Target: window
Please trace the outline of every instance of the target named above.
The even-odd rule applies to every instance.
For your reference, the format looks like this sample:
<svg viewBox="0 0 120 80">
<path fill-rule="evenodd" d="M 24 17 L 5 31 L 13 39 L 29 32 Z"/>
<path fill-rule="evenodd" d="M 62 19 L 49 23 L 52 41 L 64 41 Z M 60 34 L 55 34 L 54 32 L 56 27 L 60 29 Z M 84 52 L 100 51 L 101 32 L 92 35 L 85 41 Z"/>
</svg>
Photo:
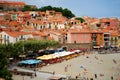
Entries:
<svg viewBox="0 0 120 80">
<path fill-rule="evenodd" d="M 76 41 L 74 41 L 74 44 L 76 44 Z"/>
<path fill-rule="evenodd" d="M 7 36 L 7 40 L 9 40 L 9 36 Z"/>
<path fill-rule="evenodd" d="M 66 39 L 67 41 L 67 36 Z"/>
<path fill-rule="evenodd" d="M 29 22 L 27 22 L 27 25 L 29 25 Z"/>
<path fill-rule="evenodd" d="M 6 35 L 4 35 L 4 40 L 6 40 Z"/>
<path fill-rule="evenodd" d="M 16 37 L 16 43 L 18 39 Z"/>
<path fill-rule="evenodd" d="M 39 27 L 42 29 L 42 26 Z"/>
</svg>

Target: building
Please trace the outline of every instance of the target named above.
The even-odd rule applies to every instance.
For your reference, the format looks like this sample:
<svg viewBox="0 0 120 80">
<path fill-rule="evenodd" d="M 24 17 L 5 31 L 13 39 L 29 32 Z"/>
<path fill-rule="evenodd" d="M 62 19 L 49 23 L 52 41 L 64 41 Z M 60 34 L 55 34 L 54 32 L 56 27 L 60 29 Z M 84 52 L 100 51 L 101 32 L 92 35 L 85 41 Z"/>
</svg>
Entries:
<svg viewBox="0 0 120 80">
<path fill-rule="evenodd" d="M 104 48 L 110 48 L 110 33 L 108 32 L 104 32 Z"/>
<path fill-rule="evenodd" d="M 50 31 L 45 31 L 45 33 L 47 33 L 51 38 L 52 36 L 53 40 L 57 41 L 62 44 L 66 43 L 67 42 L 67 38 L 66 31 L 62 30 L 48 30 Z"/>
<path fill-rule="evenodd" d="M 114 31 L 110 32 L 110 46 L 113 47 L 119 47 L 119 37 L 118 32 Z"/>
<path fill-rule="evenodd" d="M 97 48 L 95 47 L 99 48 L 104 46 L 104 33 L 100 30 L 101 31 L 97 30 L 91 30 L 91 32 L 92 44 L 93 48 Z"/>
<path fill-rule="evenodd" d="M 25 5 L 25 3 L 24 2 L 20 2 L 10 1 L 0 1 L 0 11 L 19 11 L 23 9 Z"/>
<path fill-rule="evenodd" d="M 68 31 L 67 36 L 68 40 L 67 38 L 67 43 L 76 43 L 74 44 L 81 43 L 91 43 L 91 34 L 89 30 L 85 29 L 76 29 L 78 30 L 74 29 L 72 29 Z"/>
<path fill-rule="evenodd" d="M 120 35 L 118 33 L 118 48 L 120 48 Z"/>
<path fill-rule="evenodd" d="M 2 44 L 2 34 L 0 34 L 0 44 Z"/>
<path fill-rule="evenodd" d="M 89 50 L 92 48 L 91 35 L 91 33 L 89 29 L 83 29 L 85 28 L 81 29 L 71 29 L 67 31 L 67 35 L 66 39 L 67 41 L 65 46 L 69 47 L 67 48 L 70 49 L 76 49 L 85 48 Z"/>
<path fill-rule="evenodd" d="M 25 32 L 13 32 L 7 31 L 3 31 L 0 33 L 1 37 L 1 43 L 4 44 L 15 43 L 19 41 L 23 41 L 27 40 L 31 38 L 32 38 L 34 37 L 30 34 Z"/>
</svg>

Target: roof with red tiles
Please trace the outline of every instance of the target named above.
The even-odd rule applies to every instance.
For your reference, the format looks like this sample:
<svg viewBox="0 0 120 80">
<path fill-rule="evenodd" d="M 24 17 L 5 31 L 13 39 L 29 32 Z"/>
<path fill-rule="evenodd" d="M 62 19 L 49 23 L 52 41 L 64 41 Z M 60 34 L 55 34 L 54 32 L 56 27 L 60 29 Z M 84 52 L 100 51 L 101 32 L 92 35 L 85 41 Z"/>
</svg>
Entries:
<svg viewBox="0 0 120 80">
<path fill-rule="evenodd" d="M 110 31 L 110 35 L 113 36 L 118 36 L 119 35 L 118 31 Z"/>
<path fill-rule="evenodd" d="M 104 32 L 100 29 L 96 30 L 91 30 L 87 28 L 82 27 L 84 28 L 80 29 L 72 29 L 68 30 L 68 32 L 73 33 L 102 33 Z"/>
<path fill-rule="evenodd" d="M 83 29 L 71 29 L 67 32 L 74 33 L 91 33 L 91 31 L 90 30 L 86 28 L 81 28 Z"/>
<path fill-rule="evenodd" d="M 16 37 L 20 35 L 26 35 L 30 33 L 24 32 L 16 32 L 10 31 L 6 31 L 4 32 L 13 37 Z"/>
<path fill-rule="evenodd" d="M 101 30 L 105 33 L 109 33 L 109 30 L 104 28 L 104 29 Z"/>
<path fill-rule="evenodd" d="M 8 25 L 11 27 L 16 27 L 20 24 L 16 21 L 10 21 Z"/>
<path fill-rule="evenodd" d="M 0 1 L 0 4 L 11 5 L 25 5 L 25 3 L 23 2 L 19 2 L 15 1 L 17 2 L 13 1 Z"/>
<path fill-rule="evenodd" d="M 30 33 L 34 36 L 46 36 L 48 35 L 42 32 L 36 31 Z"/>
<path fill-rule="evenodd" d="M 0 28 L 0 31 L 10 31 L 10 29 L 8 28 Z"/>
<path fill-rule="evenodd" d="M 68 20 L 68 22 L 80 22 L 80 20 Z"/>
</svg>

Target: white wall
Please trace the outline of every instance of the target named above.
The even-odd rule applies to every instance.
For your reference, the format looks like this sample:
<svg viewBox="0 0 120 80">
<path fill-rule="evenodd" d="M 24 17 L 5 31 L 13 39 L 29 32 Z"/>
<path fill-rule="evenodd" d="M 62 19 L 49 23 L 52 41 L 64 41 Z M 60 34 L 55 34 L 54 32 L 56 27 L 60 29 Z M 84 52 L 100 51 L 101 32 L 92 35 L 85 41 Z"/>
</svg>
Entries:
<svg viewBox="0 0 120 80">
<path fill-rule="evenodd" d="M 11 43 L 15 43 L 15 38 L 9 35 L 5 32 L 3 32 L 5 31 L 1 32 L 2 36 L 2 44 L 5 44 L 5 40 L 6 40 L 6 44 L 8 44 L 8 42 Z M 6 38 L 5 36 L 6 34 Z M 9 38 L 8 39 L 8 37 L 9 37 Z"/>
<path fill-rule="evenodd" d="M 2 33 L 1 31 L 2 37 L 3 41 L 2 39 L 2 44 L 5 44 L 5 39 L 6 41 L 7 39 L 6 43 L 7 42 L 6 44 L 8 44 L 8 42 L 11 43 L 15 43 L 19 41 L 21 41 L 21 38 L 24 38 L 22 40 L 28 40 L 26 39 L 33 38 L 32 34 L 19 35 L 15 36 L 17 37 L 11 36 L 5 32 L 3 31 Z M 6 39 L 4 37 L 6 34 Z M 22 35 L 23 37 L 21 37 Z M 9 37 L 9 38 L 8 39 L 8 37 Z"/>
</svg>

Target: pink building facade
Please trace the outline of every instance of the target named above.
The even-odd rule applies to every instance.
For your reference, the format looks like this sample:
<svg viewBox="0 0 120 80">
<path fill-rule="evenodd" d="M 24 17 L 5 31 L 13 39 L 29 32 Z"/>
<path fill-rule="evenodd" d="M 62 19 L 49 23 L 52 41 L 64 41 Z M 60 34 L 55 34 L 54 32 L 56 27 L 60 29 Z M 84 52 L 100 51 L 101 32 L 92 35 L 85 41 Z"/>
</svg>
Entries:
<svg viewBox="0 0 120 80">
<path fill-rule="evenodd" d="M 70 39 L 67 39 L 67 43 L 91 43 L 91 33 L 89 32 L 85 32 L 81 31 L 83 32 L 79 31 L 75 31 L 77 32 L 68 32 L 67 37 Z"/>
</svg>

